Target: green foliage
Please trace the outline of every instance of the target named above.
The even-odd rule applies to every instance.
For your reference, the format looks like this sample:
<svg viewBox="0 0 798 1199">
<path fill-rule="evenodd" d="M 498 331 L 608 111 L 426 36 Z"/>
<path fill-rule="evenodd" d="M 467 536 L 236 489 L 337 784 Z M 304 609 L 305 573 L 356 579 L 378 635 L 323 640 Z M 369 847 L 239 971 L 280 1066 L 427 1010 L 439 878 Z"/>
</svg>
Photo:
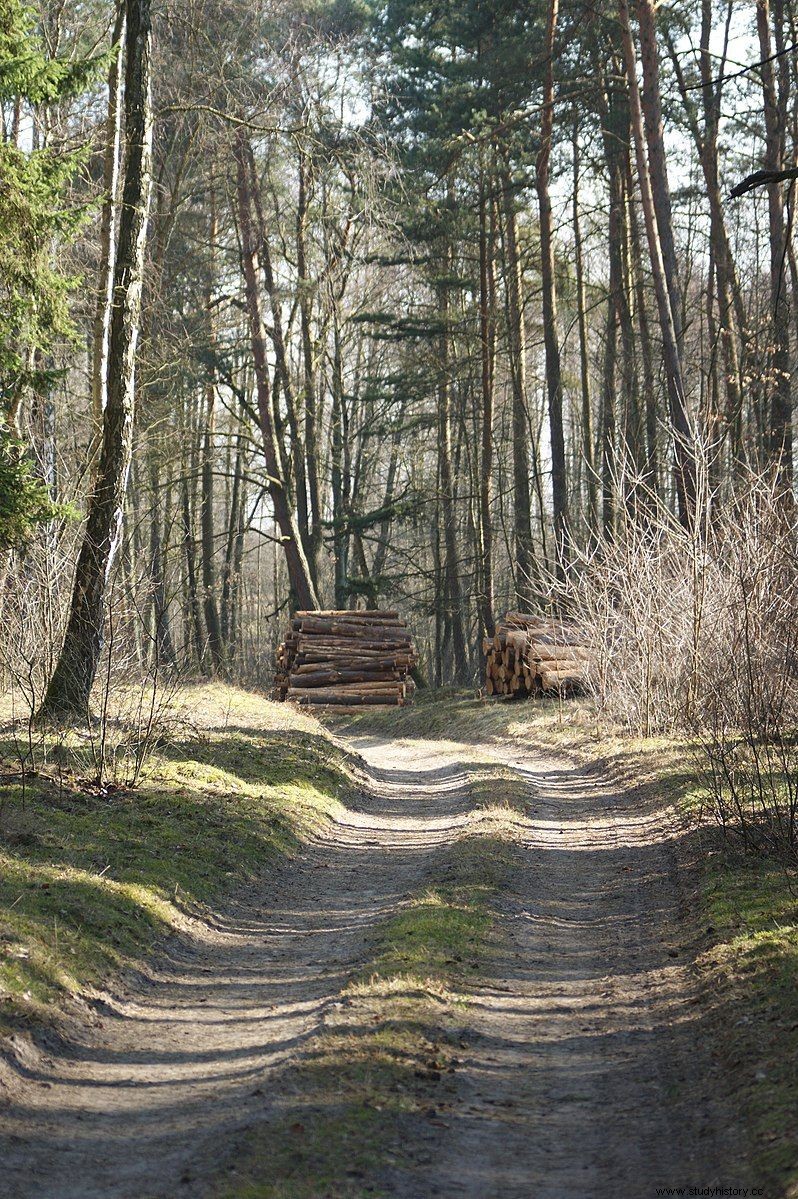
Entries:
<svg viewBox="0 0 798 1199">
<path fill-rule="evenodd" d="M 71 96 L 79 95 L 88 85 L 105 60 L 104 56 L 73 60 L 47 58 L 42 50 L 37 31 L 34 11 L 18 0 L 0 0 L 0 101 L 15 101 L 21 96 L 33 104 L 49 103 Z"/>
<path fill-rule="evenodd" d="M 32 463 L 22 444 L 5 430 L 0 429 L 0 549 L 18 548 L 30 539 L 38 524 L 46 522 L 64 510 L 52 503 L 46 486 L 35 476 Z"/>
<path fill-rule="evenodd" d="M 105 61 L 101 56 L 73 61 L 49 58 L 41 47 L 33 14 L 20 0 L 0 0 L 0 100 L 19 115 L 18 145 L 9 140 L 0 142 L 0 383 L 0 402 L 7 410 L 15 405 L 26 386 L 46 386 L 49 378 L 35 365 L 35 356 L 71 332 L 66 298 L 74 282 L 53 262 L 55 247 L 74 233 L 84 213 L 70 198 L 67 190 L 82 156 L 81 151 L 31 147 L 31 126 L 41 105 L 56 103 L 81 92 Z"/>
<path fill-rule="evenodd" d="M 33 12 L 20 0 L 0 0 L 0 102 L 14 115 L 15 137 L 0 141 L 0 549 L 20 545 L 29 539 L 37 525 L 56 514 L 43 483 L 37 480 L 23 447 L 4 426 L 28 389 L 44 395 L 52 384 L 53 372 L 45 364 L 45 355 L 56 342 L 72 334 L 68 305 L 69 293 L 75 282 L 57 263 L 58 248 L 75 233 L 85 211 L 70 198 L 69 187 L 84 153 L 79 150 L 64 150 L 55 145 L 35 147 L 32 135 L 41 106 L 58 103 L 83 91 L 104 61 L 103 57 L 68 59 L 49 58 L 42 48 Z"/>
<path fill-rule="evenodd" d="M 488 5 L 465 0 L 438 5 L 433 9 L 417 0 L 385 0 L 374 5 L 374 38 L 381 50 L 389 55 L 387 118 L 419 147 L 430 141 L 446 144 L 450 153 L 456 153 L 455 139 L 465 134 L 474 134 L 534 108 L 535 81 L 539 76 L 542 5 L 529 0 L 519 4 L 508 0 Z M 503 145 L 507 147 L 512 128 L 505 125 L 501 132 Z"/>
</svg>

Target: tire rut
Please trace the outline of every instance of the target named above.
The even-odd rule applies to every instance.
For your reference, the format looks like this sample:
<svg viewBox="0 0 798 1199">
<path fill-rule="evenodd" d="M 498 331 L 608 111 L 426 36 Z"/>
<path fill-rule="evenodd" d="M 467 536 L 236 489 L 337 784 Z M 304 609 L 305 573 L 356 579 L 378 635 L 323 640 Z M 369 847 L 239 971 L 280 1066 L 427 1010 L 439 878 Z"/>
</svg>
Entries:
<svg viewBox="0 0 798 1199">
<path fill-rule="evenodd" d="M 197 927 L 78 1042 L 39 1060 L 0 1122 L 4 1193 L 15 1199 L 200 1199 L 234 1153 L 237 1140 L 260 1121 L 285 1067 L 300 1065 L 304 1049 L 367 956 L 370 932 L 434 874 L 437 853 L 461 833 L 472 809 L 469 772 L 488 757 L 515 768 L 529 788 L 529 811 L 518 823 L 523 861 L 498 914 L 504 955 L 495 976 L 476 987 L 461 1018 L 469 1030 L 454 1102 L 432 1145 L 425 1137 L 424 1192 L 416 1174 L 394 1173 L 390 1193 L 400 1199 L 642 1199 L 666 1185 L 742 1185 L 732 1119 L 722 1103 L 723 1079 L 714 1061 L 685 941 L 682 887 L 673 865 L 679 833 L 663 810 L 641 810 L 636 800 L 563 761 L 505 748 L 360 737 L 353 746 L 366 760 L 371 783 L 359 804 L 215 925 Z"/>
<path fill-rule="evenodd" d="M 261 1118 L 270 1075 L 295 1059 L 365 958 L 368 935 L 376 923 L 390 916 L 421 883 L 437 849 L 449 843 L 469 817 L 468 772 L 455 760 L 439 754 L 431 766 L 425 756 L 400 772 L 375 766 L 359 807 L 348 809 L 326 834 L 264 880 L 258 891 L 211 925 L 197 924 L 193 936 L 173 945 L 140 983 L 118 997 L 78 1041 L 42 1056 L 29 1069 L 14 1102 L 0 1117 L 0 1158 L 3 1162 L 2 1193 L 12 1199 L 159 1199 L 203 1194 L 241 1131 Z"/>
</svg>

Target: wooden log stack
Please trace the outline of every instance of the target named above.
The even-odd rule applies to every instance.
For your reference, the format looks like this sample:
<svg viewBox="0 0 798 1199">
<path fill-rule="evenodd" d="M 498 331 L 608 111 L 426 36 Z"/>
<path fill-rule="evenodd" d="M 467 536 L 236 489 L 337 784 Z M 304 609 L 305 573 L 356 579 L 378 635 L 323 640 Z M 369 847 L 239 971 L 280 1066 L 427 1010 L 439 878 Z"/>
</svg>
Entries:
<svg viewBox="0 0 798 1199">
<path fill-rule="evenodd" d="M 485 659 L 485 694 L 513 698 L 525 698 L 543 693 L 566 694 L 584 690 L 591 661 L 591 650 L 587 636 L 576 624 L 555 618 L 548 618 L 511 611 L 497 624 L 494 638 L 483 638 L 483 652 Z"/>
<path fill-rule="evenodd" d="M 284 641 L 276 651 L 276 699 L 304 704 L 351 706 L 376 705 L 402 706 L 409 703 L 416 687 L 409 673 L 418 661 L 410 632 L 397 611 L 339 611 L 298 611 L 294 615 Z"/>
</svg>

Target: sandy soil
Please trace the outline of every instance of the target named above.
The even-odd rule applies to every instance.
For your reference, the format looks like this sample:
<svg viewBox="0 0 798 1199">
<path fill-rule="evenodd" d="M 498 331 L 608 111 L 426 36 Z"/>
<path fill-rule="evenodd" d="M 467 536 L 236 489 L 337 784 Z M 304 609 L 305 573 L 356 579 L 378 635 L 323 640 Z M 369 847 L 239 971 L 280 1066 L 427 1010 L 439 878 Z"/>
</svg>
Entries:
<svg viewBox="0 0 798 1199">
<path fill-rule="evenodd" d="M 500 903 L 508 950 L 491 981 L 482 980 L 462 1018 L 470 1029 L 446 1122 L 424 1134 L 424 1190 L 397 1174 L 390 1186 L 401 1199 L 499 1199 L 643 1199 L 664 1186 L 742 1186 L 734 1129 L 723 1101 L 724 1084 L 691 967 L 688 875 L 677 866 L 688 857 L 684 834 L 665 811 L 641 810 L 637 801 L 566 762 L 512 748 L 501 759 L 522 773 L 531 798 L 530 813 L 520 826 L 524 862 Z M 288 1066 L 295 1069 L 331 1010 L 366 956 L 369 930 L 427 880 L 434 881 L 437 856 L 470 818 L 469 770 L 488 747 L 357 738 L 352 745 L 366 760 L 372 782 L 359 807 L 212 926 L 199 925 L 144 977 L 113 998 L 75 1044 L 32 1059 L 13 1101 L 0 1114 L 0 1194 L 16 1199 L 200 1199 L 217 1171 L 229 1168 L 237 1139 L 262 1120 Z"/>
</svg>

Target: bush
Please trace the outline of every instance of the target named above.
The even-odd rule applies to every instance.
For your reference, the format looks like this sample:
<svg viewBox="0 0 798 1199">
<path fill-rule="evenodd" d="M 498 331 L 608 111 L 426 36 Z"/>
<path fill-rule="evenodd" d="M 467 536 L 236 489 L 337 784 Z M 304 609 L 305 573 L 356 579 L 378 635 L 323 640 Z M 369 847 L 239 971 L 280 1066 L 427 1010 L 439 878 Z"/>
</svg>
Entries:
<svg viewBox="0 0 798 1199">
<path fill-rule="evenodd" d="M 688 730 L 698 741 L 714 814 L 724 827 L 741 833 L 747 845 L 766 845 L 794 853 L 798 850 L 798 538 L 793 501 L 783 496 L 776 481 L 757 476 L 727 507 L 716 506 L 711 521 L 703 505 L 693 530 L 683 529 L 663 507 L 652 500 L 643 517 L 624 514 L 615 540 L 576 556 L 565 584 L 566 602 L 591 634 L 598 652 L 590 681 L 601 714 L 639 735 Z"/>
</svg>

